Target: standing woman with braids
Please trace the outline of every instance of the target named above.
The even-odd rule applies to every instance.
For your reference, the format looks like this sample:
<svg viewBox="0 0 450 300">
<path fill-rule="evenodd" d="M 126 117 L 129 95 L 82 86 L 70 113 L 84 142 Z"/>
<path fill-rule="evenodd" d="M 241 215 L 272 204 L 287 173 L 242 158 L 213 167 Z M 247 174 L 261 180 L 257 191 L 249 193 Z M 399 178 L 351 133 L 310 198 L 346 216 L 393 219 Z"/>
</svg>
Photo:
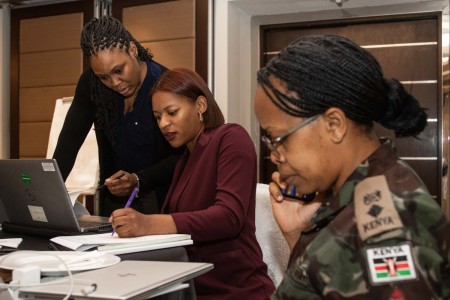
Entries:
<svg viewBox="0 0 450 300">
<path fill-rule="evenodd" d="M 94 18 L 85 25 L 81 34 L 81 47 L 83 52 L 89 59 L 90 67 L 85 70 L 78 81 L 73 101 L 66 117 L 54 154 L 64 179 L 68 176 L 74 164 L 78 152 L 93 123 L 94 124 L 99 153 L 100 175 L 100 182 L 105 184 L 107 188 L 100 190 L 100 215 L 108 216 L 116 209 L 124 206 L 127 198 L 135 187 L 139 188 L 138 198 L 133 201 L 133 207 L 144 213 L 157 213 L 161 206 L 151 201 L 151 192 L 155 190 L 158 200 L 158 204 L 162 204 L 170 184 L 174 168 L 179 156 L 162 136 L 153 116 L 151 104 L 148 98 L 150 90 L 157 79 L 166 68 L 152 60 L 152 55 L 137 42 L 118 20 L 110 16 L 104 16 L 99 18 Z M 115 179 L 124 173 L 120 179 Z"/>
<path fill-rule="evenodd" d="M 374 121 L 394 131 L 397 137 L 416 136 L 426 127 L 427 115 L 415 98 L 396 80 L 385 78 L 377 61 L 366 51 L 347 39 L 339 36 L 303 36 L 283 50 L 258 72 L 258 85 L 255 96 L 255 111 L 261 126 L 271 135 L 262 138 L 271 151 L 271 160 L 277 165 L 278 171 L 273 173 L 269 188 L 274 216 L 291 249 L 291 256 L 285 276 L 272 299 L 449 299 L 449 223 L 441 209 L 415 172 L 397 156 L 390 140 L 377 138 L 374 131 Z M 308 203 L 284 197 L 279 190 L 295 185 L 299 194 L 316 193 L 316 199 Z"/>
</svg>

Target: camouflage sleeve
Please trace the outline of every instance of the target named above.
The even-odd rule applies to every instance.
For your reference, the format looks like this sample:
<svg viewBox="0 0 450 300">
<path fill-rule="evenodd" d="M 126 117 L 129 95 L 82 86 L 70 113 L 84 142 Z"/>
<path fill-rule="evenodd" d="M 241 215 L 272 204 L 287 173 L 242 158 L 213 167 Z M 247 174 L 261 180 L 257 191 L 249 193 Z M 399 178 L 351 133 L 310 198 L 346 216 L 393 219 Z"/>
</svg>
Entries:
<svg viewBox="0 0 450 300">
<path fill-rule="evenodd" d="M 272 295 L 271 300 L 281 300 L 279 299 L 288 300 L 292 299 L 313 300 L 317 300 L 322 299 L 314 289 L 309 284 L 309 280 L 307 275 L 305 271 L 300 268 L 299 269 L 289 268 L 287 272 L 284 275 L 283 280 L 279 286 L 274 294 Z"/>
<path fill-rule="evenodd" d="M 369 238 L 365 241 L 364 255 L 366 263 L 367 274 L 371 285 L 378 290 L 389 290 L 391 299 L 449 299 L 449 247 L 450 231 L 448 221 L 436 201 L 422 187 L 411 192 L 403 193 L 399 196 L 392 194 L 393 202 L 403 224 L 401 228 L 387 231 Z"/>
</svg>

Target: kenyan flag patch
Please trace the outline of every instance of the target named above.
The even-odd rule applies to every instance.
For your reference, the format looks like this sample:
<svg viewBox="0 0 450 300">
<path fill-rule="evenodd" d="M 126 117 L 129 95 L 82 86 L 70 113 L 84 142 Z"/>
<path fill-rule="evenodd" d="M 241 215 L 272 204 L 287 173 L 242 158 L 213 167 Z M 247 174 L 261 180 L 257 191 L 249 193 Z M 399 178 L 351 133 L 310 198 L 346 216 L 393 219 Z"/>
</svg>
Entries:
<svg viewBox="0 0 450 300">
<path fill-rule="evenodd" d="M 368 265 L 371 283 L 375 285 L 393 282 L 412 280 L 417 279 L 417 277 L 411 253 L 411 248 L 410 244 L 403 244 L 394 246 L 371 248 L 365 249 Z"/>
</svg>

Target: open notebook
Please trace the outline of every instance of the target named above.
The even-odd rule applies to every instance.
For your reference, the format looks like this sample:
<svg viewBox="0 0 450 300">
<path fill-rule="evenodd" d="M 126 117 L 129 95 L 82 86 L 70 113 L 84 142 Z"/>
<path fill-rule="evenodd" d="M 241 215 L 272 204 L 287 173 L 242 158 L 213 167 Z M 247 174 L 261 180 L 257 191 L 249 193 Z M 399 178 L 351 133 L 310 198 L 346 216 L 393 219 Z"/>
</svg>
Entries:
<svg viewBox="0 0 450 300">
<path fill-rule="evenodd" d="M 2 230 L 6 232 L 12 232 L 50 236 L 66 235 L 96 232 L 111 232 L 113 228 L 106 217 L 76 214 L 71 200 L 55 160 L 51 159 L 2 159 L 0 165 L 0 199 L 5 209 L 8 221 L 2 222 Z"/>
</svg>

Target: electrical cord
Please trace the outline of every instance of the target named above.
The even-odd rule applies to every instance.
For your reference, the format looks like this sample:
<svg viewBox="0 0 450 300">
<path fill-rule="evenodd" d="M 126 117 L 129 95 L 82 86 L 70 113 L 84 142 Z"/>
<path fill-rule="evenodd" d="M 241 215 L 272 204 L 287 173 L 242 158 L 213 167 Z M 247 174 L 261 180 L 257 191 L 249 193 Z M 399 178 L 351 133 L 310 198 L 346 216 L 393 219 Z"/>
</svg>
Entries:
<svg viewBox="0 0 450 300">
<path fill-rule="evenodd" d="M 73 291 L 75 282 L 71 271 L 67 263 L 59 256 L 57 254 L 39 251 L 20 250 L 4 255 L 0 257 L 0 269 L 3 262 L 8 259 L 17 254 L 29 253 L 33 254 L 46 255 L 54 257 L 59 260 L 64 268 L 61 268 L 63 272 L 66 271 L 68 275 L 70 287 L 69 290 L 63 299 L 63 300 L 67 300 L 71 295 Z M 42 286 L 47 285 L 60 284 L 66 282 L 67 278 L 54 279 L 56 280 L 43 283 L 42 282 L 33 284 L 20 284 L 20 282 L 14 282 L 12 281 L 8 284 L 4 283 L 0 283 L 0 288 L 8 289 L 13 297 L 18 300 L 20 298 L 16 297 L 17 293 L 19 289 L 25 287 Z M 91 281 L 87 280 L 77 279 L 77 284 L 90 284 L 82 288 L 81 291 L 85 296 L 93 292 L 97 289 L 97 284 Z"/>
</svg>

